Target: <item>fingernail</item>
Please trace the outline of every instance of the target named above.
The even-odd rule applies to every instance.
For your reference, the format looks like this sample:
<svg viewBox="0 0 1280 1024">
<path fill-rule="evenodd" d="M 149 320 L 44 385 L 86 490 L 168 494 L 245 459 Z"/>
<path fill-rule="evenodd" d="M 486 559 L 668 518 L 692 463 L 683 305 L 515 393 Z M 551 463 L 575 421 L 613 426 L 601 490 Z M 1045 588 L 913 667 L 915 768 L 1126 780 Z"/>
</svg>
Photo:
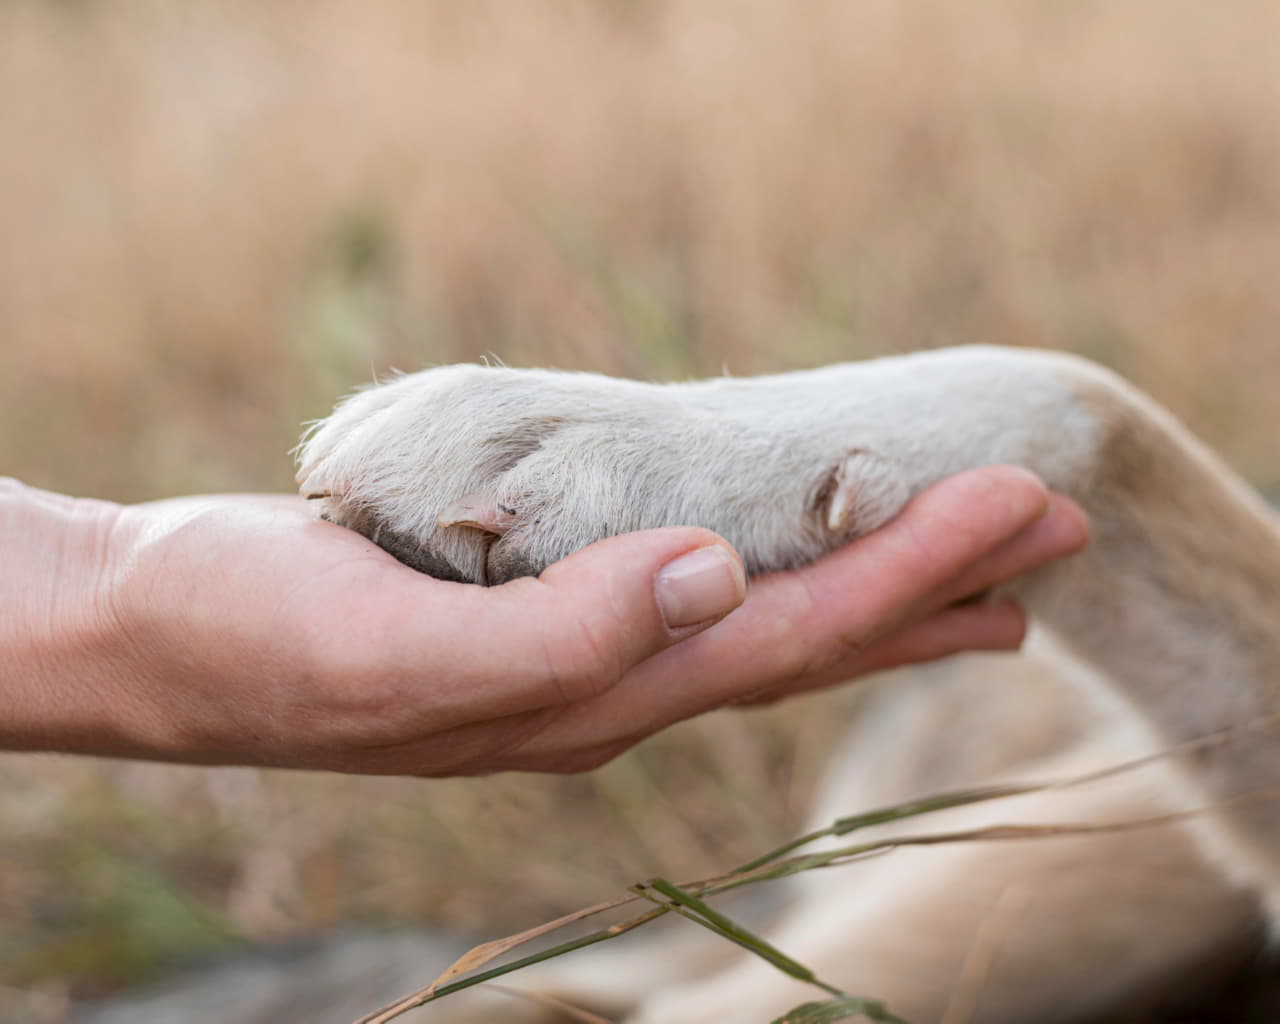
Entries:
<svg viewBox="0 0 1280 1024">
<path fill-rule="evenodd" d="M 746 578 L 741 562 L 727 549 L 717 544 L 692 551 L 670 562 L 657 573 L 655 581 L 655 597 L 668 628 L 673 630 L 722 617 L 741 604 L 746 595 Z"/>
</svg>

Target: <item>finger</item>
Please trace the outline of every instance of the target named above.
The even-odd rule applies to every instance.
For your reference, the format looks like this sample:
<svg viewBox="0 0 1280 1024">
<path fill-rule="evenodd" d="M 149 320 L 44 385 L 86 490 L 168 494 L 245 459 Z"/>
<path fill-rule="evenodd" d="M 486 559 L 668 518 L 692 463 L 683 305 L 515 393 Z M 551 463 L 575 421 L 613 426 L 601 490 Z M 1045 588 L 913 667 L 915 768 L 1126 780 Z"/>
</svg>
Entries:
<svg viewBox="0 0 1280 1024">
<path fill-rule="evenodd" d="M 1020 647 L 1026 635 L 1027 621 L 1022 609 L 1012 601 L 954 605 L 874 641 L 845 662 L 833 664 L 823 673 L 793 681 L 786 685 L 771 687 L 733 702 L 742 705 L 769 704 L 784 698 L 834 685 L 862 675 L 933 660 L 968 651 L 1013 651 Z"/>
<path fill-rule="evenodd" d="M 1010 581 L 1043 564 L 1078 552 L 1088 544 L 1090 537 L 1090 525 L 1084 511 L 1071 499 L 1059 494 L 1050 494 L 1048 512 L 988 555 L 964 569 L 935 595 L 931 596 L 925 607 L 931 610 L 980 594 Z"/>
<path fill-rule="evenodd" d="M 376 598 L 381 612 L 375 635 L 385 648 L 379 659 L 385 670 L 413 681 L 400 689 L 431 687 L 431 731 L 568 704 L 604 693 L 638 663 L 710 627 L 742 602 L 747 588 L 741 560 L 722 538 L 701 528 L 679 527 L 621 535 L 590 546 L 547 569 L 541 577 L 521 579 L 490 589 L 430 580 L 409 572 L 383 573 Z M 435 665 L 434 677 L 422 679 L 420 665 Z"/>
<path fill-rule="evenodd" d="M 487 774 L 500 771 L 516 771 L 561 774 L 577 773 L 595 770 L 621 755 L 646 738 L 648 734 L 638 734 L 597 744 L 533 751 L 516 751 L 483 764 L 477 763 L 474 768 L 465 768 L 460 774 Z"/>
<path fill-rule="evenodd" d="M 475 721 L 437 732 L 416 736 L 397 744 L 363 749 L 340 769 L 365 774 L 386 774 L 438 777 L 489 774 L 504 770 L 538 770 L 531 764 L 523 764 L 510 753 L 520 750 L 533 738 L 554 724 L 563 709 L 556 707 Z"/>
<path fill-rule="evenodd" d="M 930 595 L 914 618 L 918 618 L 866 645 L 848 664 L 837 664 L 826 674 L 778 691 L 778 696 L 802 692 L 867 673 L 935 659 L 968 650 L 1014 650 L 1025 637 L 1026 619 L 1021 609 L 1011 601 L 984 602 L 956 607 L 955 603 L 992 589 L 1042 565 L 1080 551 L 1089 541 L 1089 523 L 1082 509 L 1072 500 L 1060 494 L 1049 494 L 1049 512 L 988 555 L 969 566 L 936 594 Z"/>
<path fill-rule="evenodd" d="M 349 666 L 376 661 L 382 679 L 369 687 L 386 694 L 390 678 L 394 721 L 371 731 L 377 742 L 359 743 L 355 770 L 433 775 L 496 769 L 507 752 L 516 750 L 554 724 L 564 708 L 609 689 L 637 663 L 710 626 L 743 601 L 746 577 L 737 555 L 719 536 L 698 528 L 673 528 L 623 535 L 591 546 L 546 570 L 539 579 L 521 579 L 493 589 L 430 580 L 396 566 L 377 576 L 377 587 L 365 587 L 358 626 L 347 620 L 342 646 Z M 382 650 L 352 651 L 352 642 L 381 644 Z M 425 677 L 418 666 L 432 664 L 436 672 Z"/>
<path fill-rule="evenodd" d="M 539 631 L 543 658 L 529 678 L 535 687 L 553 686 L 544 703 L 571 703 L 603 693 L 637 664 L 720 621 L 745 600 L 746 572 L 736 552 L 719 536 L 696 528 L 674 528 L 623 535 L 594 544 L 545 570 L 538 579 L 517 581 L 497 591 L 510 608 L 499 608 L 497 614 L 519 614 L 531 618 Z"/>
<path fill-rule="evenodd" d="M 620 738 L 613 729 L 602 736 L 566 732 L 562 723 L 566 715 L 543 712 L 462 728 L 422 746 L 421 752 L 398 751 L 395 761 L 413 774 L 440 775 L 507 770 L 570 772 L 590 770 L 612 759 L 651 734 L 627 729 Z M 894 632 L 852 654 L 848 661 L 831 665 L 826 672 L 767 688 L 732 701 L 736 706 L 770 705 L 786 698 L 844 682 L 868 673 L 935 659 L 970 650 L 1005 651 L 1018 649 L 1026 633 L 1026 617 L 1016 604 L 1007 602 L 952 606 L 906 628 Z M 544 742 L 534 744 L 534 738 L 548 732 Z"/>
<path fill-rule="evenodd" d="M 1031 474 L 1013 467 L 991 467 L 954 476 L 917 496 L 897 521 L 806 568 L 757 579 L 744 607 L 714 628 L 644 662 L 619 686 L 598 699 L 568 710 L 555 725 L 529 744 L 530 751 L 573 734 L 603 743 L 625 734 L 645 734 L 763 688 L 810 680 L 817 686 L 841 681 L 867 645 L 902 621 L 928 595 L 1042 517 L 1049 502 L 1044 486 Z"/>
<path fill-rule="evenodd" d="M 832 665 L 828 672 L 760 690 L 732 701 L 732 705 L 746 708 L 770 705 L 790 697 L 838 684 L 868 673 L 936 659 L 967 651 L 1006 651 L 1018 649 L 1025 636 L 1027 621 L 1021 609 L 1013 602 L 952 606 L 922 621 L 888 635 L 853 655 L 847 662 Z M 495 769 L 530 770 L 556 772 L 579 771 L 597 767 L 645 739 L 651 732 L 632 732 L 624 737 L 577 747 L 573 742 L 542 748 L 526 741 Z"/>
</svg>

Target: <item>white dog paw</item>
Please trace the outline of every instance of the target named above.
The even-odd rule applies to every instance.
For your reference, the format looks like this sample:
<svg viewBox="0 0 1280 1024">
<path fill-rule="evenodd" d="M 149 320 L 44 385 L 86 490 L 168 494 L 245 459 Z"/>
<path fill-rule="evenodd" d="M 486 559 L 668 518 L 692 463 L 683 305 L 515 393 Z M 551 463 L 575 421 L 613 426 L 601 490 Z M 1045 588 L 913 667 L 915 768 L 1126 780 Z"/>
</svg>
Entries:
<svg viewBox="0 0 1280 1024">
<path fill-rule="evenodd" d="M 651 385 L 590 375 L 456 365 L 410 375 L 355 393 L 312 430 L 300 448 L 298 477 L 303 494 L 322 503 L 323 517 L 358 531 L 410 566 L 442 579 L 494 584 L 539 572 L 549 564 L 601 538 L 633 530 L 672 525 L 695 525 L 717 531 L 733 544 L 753 573 L 800 565 L 893 518 L 911 491 L 894 459 L 843 434 L 812 428 L 823 415 L 822 402 L 808 409 L 790 382 L 720 380 L 678 385 Z"/>
</svg>

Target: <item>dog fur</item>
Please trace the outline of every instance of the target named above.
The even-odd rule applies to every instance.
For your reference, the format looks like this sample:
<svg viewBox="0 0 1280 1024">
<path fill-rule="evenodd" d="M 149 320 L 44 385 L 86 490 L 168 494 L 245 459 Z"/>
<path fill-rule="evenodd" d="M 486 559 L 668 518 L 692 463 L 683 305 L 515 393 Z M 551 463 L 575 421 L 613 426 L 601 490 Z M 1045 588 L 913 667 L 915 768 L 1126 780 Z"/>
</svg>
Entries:
<svg viewBox="0 0 1280 1024">
<path fill-rule="evenodd" d="M 674 524 L 708 526 L 734 543 L 752 573 L 795 567 L 884 524 L 918 491 L 954 472 L 994 463 L 1022 464 L 1089 511 L 1095 538 L 1086 553 L 1030 574 L 1007 589 L 1037 621 L 1036 652 L 1018 661 L 972 660 L 945 685 L 919 682 L 939 668 L 882 686 L 874 711 L 858 715 L 844 753 L 833 759 L 817 820 L 957 784 L 1076 773 L 1228 730 L 1228 739 L 1100 787 L 1049 791 L 927 822 L 930 831 L 990 821 L 1122 821 L 1168 810 L 1213 807 L 1189 828 L 903 851 L 830 879 L 797 881 L 790 912 L 770 936 L 833 983 L 883 999 L 913 1022 L 1087 1021 L 1123 1003 L 1150 997 L 1251 933 L 1263 907 L 1280 908 L 1280 801 L 1280 745 L 1274 736 L 1280 691 L 1280 526 L 1259 498 L 1168 413 L 1117 377 L 1090 363 L 1056 353 L 974 346 L 768 377 L 654 385 L 579 374 L 460 365 L 404 376 L 353 395 L 307 436 L 300 450 L 299 481 L 329 519 L 359 530 L 409 564 L 441 578 L 493 584 L 527 574 L 611 533 Z M 627 1011 L 635 1023 L 767 1020 L 813 993 L 747 958 L 690 979 L 650 962 L 654 974 L 630 997 L 623 989 L 639 972 L 604 953 L 539 981 Z M 976 760 L 956 738 L 982 736 L 991 755 Z"/>
</svg>

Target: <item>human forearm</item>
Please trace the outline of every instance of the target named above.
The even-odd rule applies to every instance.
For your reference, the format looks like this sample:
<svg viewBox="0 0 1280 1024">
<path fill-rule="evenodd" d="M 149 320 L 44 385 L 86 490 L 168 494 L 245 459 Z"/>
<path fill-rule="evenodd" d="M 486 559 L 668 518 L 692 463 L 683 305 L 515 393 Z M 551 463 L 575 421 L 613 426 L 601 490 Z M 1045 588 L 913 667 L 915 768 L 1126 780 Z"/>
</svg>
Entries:
<svg viewBox="0 0 1280 1024">
<path fill-rule="evenodd" d="M 61 750 L 104 753 L 123 752 L 130 729 L 119 682 L 123 638 L 111 611 L 114 582 L 108 554 L 122 507 L 106 502 L 74 499 L 29 487 L 7 478 L 0 482 L 0 650 L 0 747 L 23 750 Z"/>
</svg>

